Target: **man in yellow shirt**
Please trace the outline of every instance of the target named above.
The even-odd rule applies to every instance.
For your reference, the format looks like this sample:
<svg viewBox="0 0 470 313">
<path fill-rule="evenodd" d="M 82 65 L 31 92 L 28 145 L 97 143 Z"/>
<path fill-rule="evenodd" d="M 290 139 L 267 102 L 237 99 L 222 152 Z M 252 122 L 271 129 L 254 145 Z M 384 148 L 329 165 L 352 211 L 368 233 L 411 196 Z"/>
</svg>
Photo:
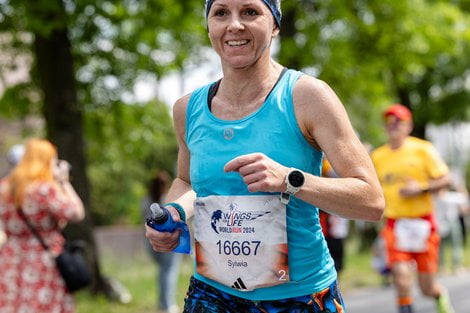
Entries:
<svg viewBox="0 0 470 313">
<path fill-rule="evenodd" d="M 450 181 L 447 167 L 430 142 L 410 136 L 413 127 L 411 111 L 401 104 L 395 104 L 388 108 L 384 113 L 385 128 L 388 136 L 388 143 L 376 149 L 372 154 L 372 159 L 381 183 L 386 201 L 385 216 L 385 225 L 381 233 L 386 243 L 387 260 L 392 270 L 393 281 L 397 295 L 397 302 L 399 313 L 412 313 L 412 294 L 413 262 L 418 272 L 418 281 L 422 293 L 426 296 L 436 298 L 437 313 L 454 313 L 445 288 L 435 279 L 438 265 L 439 237 L 433 211 L 434 209 L 431 193 L 438 191 L 448 185 Z"/>
</svg>

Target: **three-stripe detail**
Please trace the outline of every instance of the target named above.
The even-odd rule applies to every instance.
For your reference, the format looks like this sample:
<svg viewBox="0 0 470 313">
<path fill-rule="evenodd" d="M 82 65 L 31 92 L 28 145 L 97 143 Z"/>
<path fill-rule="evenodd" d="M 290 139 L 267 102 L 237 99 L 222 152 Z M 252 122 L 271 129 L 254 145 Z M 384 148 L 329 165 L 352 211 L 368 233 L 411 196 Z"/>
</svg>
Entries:
<svg viewBox="0 0 470 313">
<path fill-rule="evenodd" d="M 233 284 L 231 287 L 232 288 L 240 290 L 247 289 L 247 288 L 241 278 L 239 277 Z"/>
</svg>

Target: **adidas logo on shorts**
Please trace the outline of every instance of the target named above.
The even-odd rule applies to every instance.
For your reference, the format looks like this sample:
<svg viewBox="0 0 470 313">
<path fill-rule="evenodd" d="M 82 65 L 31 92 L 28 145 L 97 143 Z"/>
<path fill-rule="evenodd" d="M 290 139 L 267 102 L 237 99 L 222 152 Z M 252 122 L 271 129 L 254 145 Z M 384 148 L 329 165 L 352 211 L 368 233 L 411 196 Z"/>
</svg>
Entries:
<svg viewBox="0 0 470 313">
<path fill-rule="evenodd" d="M 231 287 L 232 288 L 240 290 L 247 289 L 247 288 L 241 278 L 239 277 L 233 284 Z"/>
</svg>

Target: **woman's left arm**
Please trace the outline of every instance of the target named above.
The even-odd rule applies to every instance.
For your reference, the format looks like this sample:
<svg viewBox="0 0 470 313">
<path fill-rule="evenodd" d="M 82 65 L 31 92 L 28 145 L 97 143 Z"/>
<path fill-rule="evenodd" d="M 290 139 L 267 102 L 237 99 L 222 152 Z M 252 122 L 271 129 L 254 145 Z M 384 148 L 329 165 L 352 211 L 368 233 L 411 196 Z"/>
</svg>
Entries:
<svg viewBox="0 0 470 313">
<path fill-rule="evenodd" d="M 296 117 L 304 135 L 311 144 L 324 152 L 339 178 L 328 178 L 307 174 L 305 184 L 295 196 L 329 212 L 349 219 L 379 220 L 382 216 L 385 204 L 383 193 L 370 157 L 364 146 L 360 141 L 354 131 L 345 109 L 341 102 L 332 89 L 323 81 L 308 76 L 304 76 L 299 79 L 294 89 L 294 104 Z"/>
</svg>

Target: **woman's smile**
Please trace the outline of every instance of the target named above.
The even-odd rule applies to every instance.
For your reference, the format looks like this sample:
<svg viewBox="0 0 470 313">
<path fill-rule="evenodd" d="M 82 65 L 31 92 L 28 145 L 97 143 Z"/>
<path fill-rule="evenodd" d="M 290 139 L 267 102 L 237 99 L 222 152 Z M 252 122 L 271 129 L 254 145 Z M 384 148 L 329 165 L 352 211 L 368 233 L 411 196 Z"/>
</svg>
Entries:
<svg viewBox="0 0 470 313">
<path fill-rule="evenodd" d="M 232 47 L 244 46 L 245 45 L 249 43 L 251 41 L 249 40 L 243 39 L 245 40 L 230 40 L 226 41 L 226 44 Z"/>
</svg>

